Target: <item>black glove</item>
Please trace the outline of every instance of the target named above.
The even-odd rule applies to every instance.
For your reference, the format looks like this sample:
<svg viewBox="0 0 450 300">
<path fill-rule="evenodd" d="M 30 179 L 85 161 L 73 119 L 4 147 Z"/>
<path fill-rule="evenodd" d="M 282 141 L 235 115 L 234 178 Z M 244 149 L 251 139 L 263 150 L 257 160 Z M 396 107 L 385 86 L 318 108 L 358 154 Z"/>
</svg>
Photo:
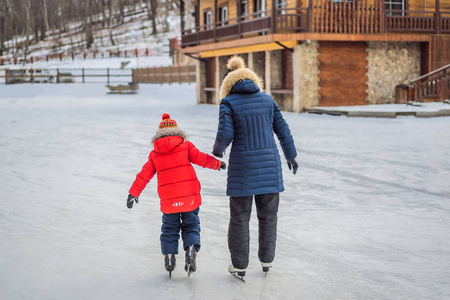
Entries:
<svg viewBox="0 0 450 300">
<path fill-rule="evenodd" d="M 293 160 L 287 160 L 287 162 L 289 170 L 293 169 L 293 174 L 295 175 L 297 172 L 298 168 L 298 164 L 295 159 L 291 159 Z"/>
<path fill-rule="evenodd" d="M 213 152 L 212 154 L 216 157 L 223 158 L 223 154 L 217 154 Z"/>
<path fill-rule="evenodd" d="M 127 206 L 130 210 L 133 206 L 133 205 L 134 200 L 137 204 L 139 201 L 138 202 L 138 197 L 134 197 L 133 195 L 129 194 L 128 197 L 127 202 Z"/>
<path fill-rule="evenodd" d="M 221 161 L 221 165 L 218 170 L 220 171 L 221 170 L 225 170 L 227 166 L 225 162 L 223 161 Z"/>
</svg>

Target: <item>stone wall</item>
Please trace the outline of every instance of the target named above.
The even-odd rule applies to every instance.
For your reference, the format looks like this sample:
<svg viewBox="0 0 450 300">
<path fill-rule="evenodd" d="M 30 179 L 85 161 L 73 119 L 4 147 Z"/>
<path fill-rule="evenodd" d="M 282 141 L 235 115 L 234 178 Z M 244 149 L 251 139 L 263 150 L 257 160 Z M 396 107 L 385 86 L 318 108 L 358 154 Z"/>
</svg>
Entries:
<svg viewBox="0 0 450 300">
<path fill-rule="evenodd" d="M 319 105 L 319 88 L 320 90 L 319 81 L 319 61 L 318 59 L 319 55 L 318 48 L 319 46 L 317 41 L 311 41 L 300 44 L 295 47 L 293 57 L 294 94 L 293 105 L 293 110 L 299 112 L 303 110 L 303 108 Z"/>
<path fill-rule="evenodd" d="M 405 42 L 369 42 L 368 53 L 368 100 L 369 104 L 382 104 L 395 102 L 395 86 L 402 83 L 406 83 L 413 79 L 418 77 L 420 73 L 420 47 L 419 43 Z"/>
</svg>

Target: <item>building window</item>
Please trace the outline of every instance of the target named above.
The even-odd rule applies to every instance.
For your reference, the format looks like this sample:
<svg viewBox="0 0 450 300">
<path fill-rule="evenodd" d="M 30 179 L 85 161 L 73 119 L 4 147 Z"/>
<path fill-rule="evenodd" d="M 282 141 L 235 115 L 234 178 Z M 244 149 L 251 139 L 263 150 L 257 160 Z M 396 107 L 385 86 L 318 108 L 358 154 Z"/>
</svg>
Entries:
<svg viewBox="0 0 450 300">
<path fill-rule="evenodd" d="M 278 9 L 282 9 L 286 8 L 286 0 L 277 0 L 277 3 L 276 4 Z M 286 10 L 279 10 L 278 13 L 281 14 L 286 14 Z"/>
<path fill-rule="evenodd" d="M 247 0 L 241 0 L 240 7 L 240 15 L 243 16 L 247 15 L 248 13 L 248 4 Z"/>
<path fill-rule="evenodd" d="M 387 15 L 404 15 L 405 3 L 405 1 L 403 0 L 385 0 L 385 8 L 387 11 Z M 390 10 L 403 10 L 401 11 L 388 11 Z"/>
<path fill-rule="evenodd" d="M 265 16 L 266 2 L 265 0 L 254 0 L 254 13 L 261 12 L 255 16 L 257 17 L 261 17 Z"/>
<path fill-rule="evenodd" d="M 212 29 L 212 11 L 210 10 L 206 11 L 205 11 L 203 15 L 204 15 L 204 21 L 205 29 Z"/>
<path fill-rule="evenodd" d="M 228 6 L 223 6 L 219 8 L 219 19 L 221 26 L 227 25 L 228 24 L 227 19 L 228 21 Z"/>
</svg>

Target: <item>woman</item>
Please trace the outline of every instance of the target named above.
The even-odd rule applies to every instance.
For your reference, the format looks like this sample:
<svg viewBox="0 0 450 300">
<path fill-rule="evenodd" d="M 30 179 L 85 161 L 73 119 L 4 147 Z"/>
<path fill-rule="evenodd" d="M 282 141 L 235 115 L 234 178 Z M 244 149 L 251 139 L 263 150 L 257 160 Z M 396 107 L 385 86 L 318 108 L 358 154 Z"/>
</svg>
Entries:
<svg viewBox="0 0 450 300">
<path fill-rule="evenodd" d="M 251 213 L 253 196 L 255 200 L 259 225 L 259 248 L 258 255 L 263 271 L 267 273 L 272 264 L 275 254 L 277 227 L 277 215 L 279 203 L 279 193 L 284 190 L 280 158 L 273 134 L 277 135 L 289 168 L 296 174 L 298 165 L 295 159 L 297 154 L 292 135 L 277 105 L 271 96 L 262 92 L 262 81 L 254 72 L 245 67 L 242 57 L 234 56 L 228 62 L 220 92 L 221 101 L 220 105 L 218 130 L 212 154 L 222 158 L 226 148 L 232 143 L 229 164 L 227 184 L 227 194 L 230 198 L 230 220 L 228 232 L 228 242 L 232 263 L 229 267 L 229 272 L 242 280 L 249 262 L 249 222 Z"/>
</svg>

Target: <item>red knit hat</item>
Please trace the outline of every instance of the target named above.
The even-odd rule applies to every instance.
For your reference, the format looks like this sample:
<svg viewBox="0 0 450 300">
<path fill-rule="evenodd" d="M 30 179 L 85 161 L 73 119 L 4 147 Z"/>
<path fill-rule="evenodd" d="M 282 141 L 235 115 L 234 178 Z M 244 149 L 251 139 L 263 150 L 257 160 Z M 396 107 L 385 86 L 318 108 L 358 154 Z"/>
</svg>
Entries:
<svg viewBox="0 0 450 300">
<path fill-rule="evenodd" d="M 162 121 L 163 120 L 159 125 L 159 129 L 172 128 L 177 128 L 178 126 L 175 120 L 171 119 L 169 114 L 165 113 L 164 113 L 162 117 Z"/>
</svg>

